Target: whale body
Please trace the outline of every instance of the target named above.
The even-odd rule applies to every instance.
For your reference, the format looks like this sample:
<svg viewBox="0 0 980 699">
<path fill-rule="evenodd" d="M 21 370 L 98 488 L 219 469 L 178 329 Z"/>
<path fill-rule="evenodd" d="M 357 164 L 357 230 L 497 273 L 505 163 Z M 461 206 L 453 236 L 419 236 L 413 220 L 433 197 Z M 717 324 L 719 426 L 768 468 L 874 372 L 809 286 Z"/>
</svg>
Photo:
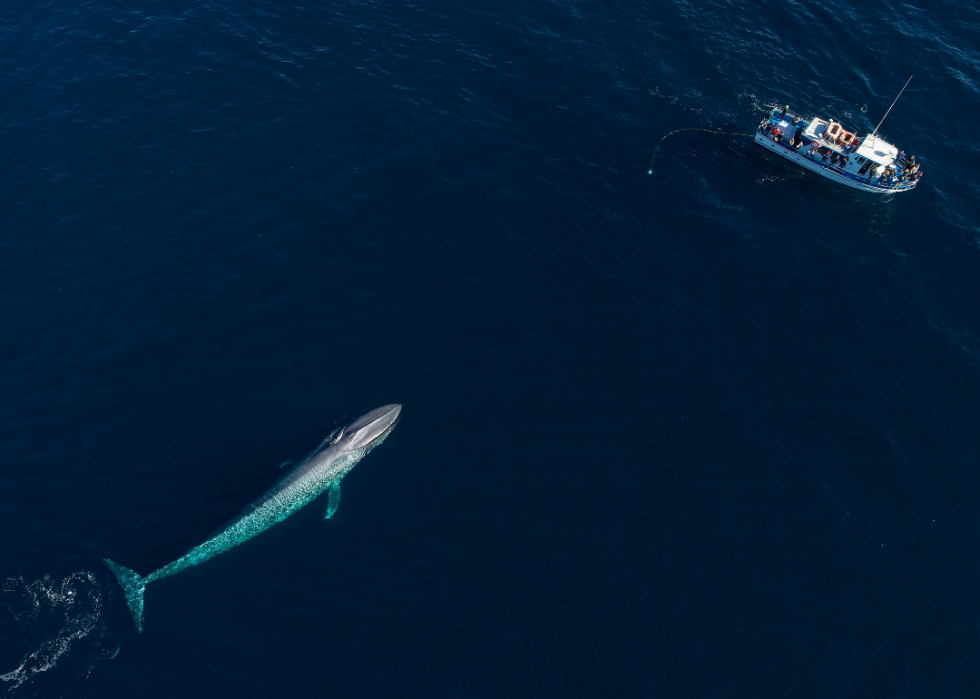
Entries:
<svg viewBox="0 0 980 699">
<path fill-rule="evenodd" d="M 398 421 L 402 405 L 390 404 L 372 410 L 334 432 L 311 454 L 292 468 L 230 522 L 208 539 L 179 558 L 144 577 L 108 559 L 103 559 L 125 591 L 127 604 L 132 614 L 137 631 L 141 633 L 144 591 L 147 584 L 204 562 L 256 536 L 305 506 L 325 491 L 329 491 L 326 518 L 333 516 L 339 502 L 341 479 L 372 449 L 382 443 Z"/>
</svg>

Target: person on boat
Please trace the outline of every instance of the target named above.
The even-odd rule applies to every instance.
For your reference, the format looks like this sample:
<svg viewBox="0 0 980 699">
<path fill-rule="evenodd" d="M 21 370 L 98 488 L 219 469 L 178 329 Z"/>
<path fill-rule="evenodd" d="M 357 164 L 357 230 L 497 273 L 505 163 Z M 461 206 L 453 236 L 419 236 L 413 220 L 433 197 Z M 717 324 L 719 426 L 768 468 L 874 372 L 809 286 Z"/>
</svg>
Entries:
<svg viewBox="0 0 980 699">
<path fill-rule="evenodd" d="M 815 159 L 817 151 L 819 150 L 819 143 L 817 140 L 813 140 L 810 145 L 810 150 L 809 148 L 808 154 L 811 159 Z"/>
<path fill-rule="evenodd" d="M 781 143 L 783 139 L 783 135 L 780 129 L 775 127 L 774 132 L 774 139 L 777 143 Z"/>
<path fill-rule="evenodd" d="M 782 111 L 779 116 L 780 120 L 785 116 L 788 111 L 789 107 L 788 105 L 784 105 Z"/>
<path fill-rule="evenodd" d="M 867 179 L 867 183 L 870 183 L 873 178 L 877 175 L 878 171 L 878 166 L 876 165 L 869 170 L 868 178 Z"/>
</svg>

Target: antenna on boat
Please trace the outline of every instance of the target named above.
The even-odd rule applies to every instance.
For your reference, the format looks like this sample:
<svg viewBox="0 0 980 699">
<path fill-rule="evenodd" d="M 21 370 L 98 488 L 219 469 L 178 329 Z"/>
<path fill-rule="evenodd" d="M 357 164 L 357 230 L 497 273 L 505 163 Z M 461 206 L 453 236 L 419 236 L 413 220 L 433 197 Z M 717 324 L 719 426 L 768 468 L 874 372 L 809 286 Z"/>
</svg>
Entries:
<svg viewBox="0 0 980 699">
<path fill-rule="evenodd" d="M 872 132 L 872 137 L 875 137 L 878 130 L 883 122 L 890 112 L 894 105 L 897 101 L 911 80 L 913 76 L 911 74 L 909 78 L 906 82 L 902 89 L 896 97 L 882 119 L 876 127 L 873 133 Z"/>
</svg>

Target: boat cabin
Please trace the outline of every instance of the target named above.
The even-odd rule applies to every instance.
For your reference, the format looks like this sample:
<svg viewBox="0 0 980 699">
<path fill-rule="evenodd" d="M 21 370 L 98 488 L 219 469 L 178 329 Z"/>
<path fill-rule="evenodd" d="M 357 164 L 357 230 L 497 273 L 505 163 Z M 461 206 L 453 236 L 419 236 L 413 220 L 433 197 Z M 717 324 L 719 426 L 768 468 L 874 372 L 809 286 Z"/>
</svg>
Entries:
<svg viewBox="0 0 980 699">
<path fill-rule="evenodd" d="M 897 158 L 898 154 L 898 149 L 877 136 L 868 135 L 856 150 L 856 155 L 871 161 L 879 165 L 887 167 L 893 164 Z"/>
<path fill-rule="evenodd" d="M 895 173 L 898 149 L 877 136 L 868 135 L 862 140 L 854 133 L 845 130 L 838 121 L 813 118 L 804 131 L 805 136 L 816 142 L 819 149 L 814 155 L 841 168 L 841 171 L 864 177 L 872 167 L 878 166 L 878 173 Z"/>
</svg>

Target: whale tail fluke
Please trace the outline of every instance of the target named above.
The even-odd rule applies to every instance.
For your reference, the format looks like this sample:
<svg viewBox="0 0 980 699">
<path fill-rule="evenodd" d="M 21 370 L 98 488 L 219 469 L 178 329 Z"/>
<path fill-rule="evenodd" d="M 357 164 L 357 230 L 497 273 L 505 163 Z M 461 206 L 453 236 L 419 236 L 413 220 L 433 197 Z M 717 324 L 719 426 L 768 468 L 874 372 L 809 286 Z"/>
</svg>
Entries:
<svg viewBox="0 0 980 699">
<path fill-rule="evenodd" d="M 119 565 L 108 559 L 103 560 L 114 574 L 125 593 L 127 604 L 133 617 L 137 632 L 142 633 L 142 616 L 144 600 L 144 592 L 146 581 L 134 571 Z"/>
</svg>

